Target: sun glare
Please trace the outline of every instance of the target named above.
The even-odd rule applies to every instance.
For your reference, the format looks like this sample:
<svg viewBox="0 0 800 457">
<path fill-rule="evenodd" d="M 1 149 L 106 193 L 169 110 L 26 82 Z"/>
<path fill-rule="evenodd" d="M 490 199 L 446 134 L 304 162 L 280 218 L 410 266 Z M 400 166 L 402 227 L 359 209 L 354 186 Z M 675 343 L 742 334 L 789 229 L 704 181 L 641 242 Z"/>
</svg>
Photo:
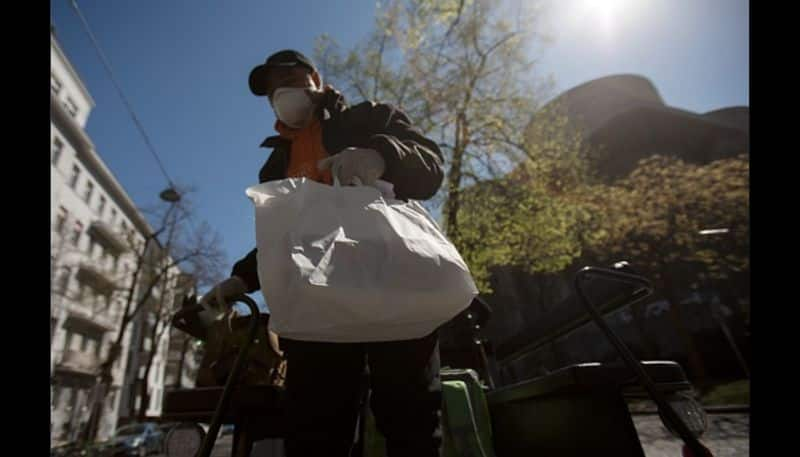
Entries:
<svg viewBox="0 0 800 457">
<path fill-rule="evenodd" d="M 582 12 L 590 22 L 594 23 L 596 27 L 606 34 L 609 35 L 613 34 L 628 11 L 630 4 L 630 0 L 583 0 L 581 6 Z"/>
</svg>

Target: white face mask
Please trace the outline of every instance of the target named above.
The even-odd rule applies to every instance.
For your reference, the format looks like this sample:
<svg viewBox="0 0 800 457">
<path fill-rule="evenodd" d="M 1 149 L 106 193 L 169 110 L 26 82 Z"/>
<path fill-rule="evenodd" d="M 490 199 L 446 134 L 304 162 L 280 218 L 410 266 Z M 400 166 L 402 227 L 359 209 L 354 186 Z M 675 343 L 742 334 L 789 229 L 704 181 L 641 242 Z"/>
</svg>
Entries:
<svg viewBox="0 0 800 457">
<path fill-rule="evenodd" d="M 314 104 L 306 92 L 307 88 L 292 88 L 282 87 L 275 90 L 271 98 L 271 104 L 276 115 L 281 121 L 290 127 L 295 128 L 301 128 L 306 126 L 311 119 L 315 108 Z"/>
</svg>

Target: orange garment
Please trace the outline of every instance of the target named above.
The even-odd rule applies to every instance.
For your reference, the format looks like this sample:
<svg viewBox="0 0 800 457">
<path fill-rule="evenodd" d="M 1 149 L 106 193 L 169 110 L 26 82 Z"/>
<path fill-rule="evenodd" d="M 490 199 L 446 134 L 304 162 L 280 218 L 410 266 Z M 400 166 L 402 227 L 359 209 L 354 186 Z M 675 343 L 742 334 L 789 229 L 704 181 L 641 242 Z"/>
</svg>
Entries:
<svg viewBox="0 0 800 457">
<path fill-rule="evenodd" d="M 332 184 L 332 176 L 329 169 L 320 172 L 317 167 L 317 162 L 329 156 L 322 143 L 322 126 L 318 119 L 314 119 L 311 124 L 301 129 L 292 129 L 280 121 L 276 121 L 275 128 L 282 137 L 291 141 L 290 158 L 286 173 L 286 177 L 304 177 L 321 183 Z"/>
</svg>

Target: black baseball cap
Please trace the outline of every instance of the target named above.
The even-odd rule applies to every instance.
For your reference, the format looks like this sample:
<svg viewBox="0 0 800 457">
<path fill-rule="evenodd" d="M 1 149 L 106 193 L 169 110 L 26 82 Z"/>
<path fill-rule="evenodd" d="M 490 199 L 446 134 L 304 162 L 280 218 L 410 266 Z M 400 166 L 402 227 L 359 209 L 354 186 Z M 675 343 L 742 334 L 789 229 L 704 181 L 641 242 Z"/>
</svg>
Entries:
<svg viewBox="0 0 800 457">
<path fill-rule="evenodd" d="M 298 51 L 292 50 L 283 50 L 273 54 L 267 58 L 264 64 L 256 66 L 250 73 L 249 78 L 249 86 L 252 93 L 258 96 L 267 96 L 267 89 L 266 85 L 268 72 L 270 68 L 281 67 L 303 66 L 312 71 L 316 71 L 312 61 Z"/>
</svg>

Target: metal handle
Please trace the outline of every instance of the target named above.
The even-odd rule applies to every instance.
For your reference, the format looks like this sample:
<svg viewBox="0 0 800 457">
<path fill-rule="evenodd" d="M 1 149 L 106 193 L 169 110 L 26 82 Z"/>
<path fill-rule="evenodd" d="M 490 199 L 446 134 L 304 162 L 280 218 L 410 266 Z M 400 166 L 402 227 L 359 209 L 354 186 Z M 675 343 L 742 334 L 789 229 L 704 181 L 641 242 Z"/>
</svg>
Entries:
<svg viewBox="0 0 800 457">
<path fill-rule="evenodd" d="M 198 457 L 209 457 L 213 448 L 220 428 L 223 415 L 228 407 L 233 389 L 239 378 L 245 363 L 247 353 L 258 332 L 260 324 L 260 311 L 254 300 L 244 294 L 233 298 L 233 301 L 228 305 L 232 305 L 237 302 L 244 302 L 249 308 L 251 312 L 251 317 L 247 337 L 238 354 L 231 371 L 228 376 L 224 388 L 213 416 L 207 433 L 203 441 Z"/>
<path fill-rule="evenodd" d="M 176 328 L 202 341 L 207 340 L 207 329 L 198 315 L 206 309 L 201 304 L 197 303 L 196 296 L 192 295 L 184 297 L 180 308 L 173 316 L 171 320 L 171 325 Z"/>
<path fill-rule="evenodd" d="M 618 262 L 613 269 L 603 269 L 591 267 L 585 268 L 577 273 L 582 278 L 588 279 L 593 274 L 605 279 L 612 279 L 623 284 L 634 285 L 635 289 L 629 292 L 617 293 L 612 297 L 604 298 L 604 302 L 598 305 L 601 314 L 608 314 L 638 301 L 652 294 L 653 290 L 652 284 L 646 279 L 631 273 L 623 273 L 618 269 L 624 267 L 628 262 Z M 563 336 L 592 321 L 591 316 L 582 313 L 573 317 L 557 320 L 555 326 L 551 326 L 537 337 L 522 344 L 516 344 L 514 349 L 506 351 L 502 358 L 498 363 L 502 370 L 518 360 Z"/>
<path fill-rule="evenodd" d="M 664 398 L 658 390 L 655 383 L 647 373 L 642 364 L 635 357 L 618 335 L 612 330 L 591 303 L 582 286 L 582 280 L 590 276 L 596 276 L 603 279 L 637 285 L 646 289 L 649 296 L 654 290 L 651 282 L 647 279 L 640 276 L 597 267 L 584 267 L 576 274 L 574 282 L 575 287 L 582 302 L 593 319 L 616 349 L 624 361 L 634 372 L 668 422 L 672 425 L 688 448 L 697 456 L 706 456 L 711 454 L 691 432 L 686 424 L 680 418 L 672 407 Z"/>
<path fill-rule="evenodd" d="M 637 285 L 647 290 L 648 295 L 653 293 L 654 288 L 651 282 L 647 278 L 637 275 L 616 270 L 605 268 L 587 266 L 581 269 L 576 275 L 575 284 L 580 294 L 582 290 L 580 283 L 581 280 L 588 279 L 592 276 L 596 276 L 601 278 L 633 285 Z"/>
<path fill-rule="evenodd" d="M 196 313 L 203 310 L 205 308 L 200 304 L 195 304 L 187 307 L 182 308 L 173 315 L 173 321 L 177 321 L 184 318 L 189 315 Z"/>
</svg>

